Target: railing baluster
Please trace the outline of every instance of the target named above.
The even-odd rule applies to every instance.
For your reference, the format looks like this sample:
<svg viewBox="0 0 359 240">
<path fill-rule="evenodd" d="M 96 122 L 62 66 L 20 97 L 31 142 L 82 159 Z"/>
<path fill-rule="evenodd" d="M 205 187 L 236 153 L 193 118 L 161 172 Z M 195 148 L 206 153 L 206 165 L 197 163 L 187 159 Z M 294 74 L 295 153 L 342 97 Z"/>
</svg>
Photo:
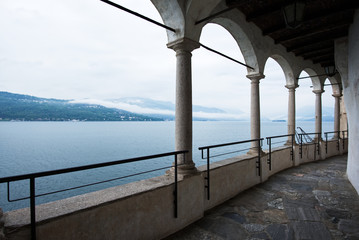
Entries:
<svg viewBox="0 0 359 240">
<path fill-rule="evenodd" d="M 207 190 L 207 200 L 210 200 L 210 150 L 211 149 L 207 148 L 207 178 L 206 176 L 207 184 L 206 186 Z"/>
<path fill-rule="evenodd" d="M 178 159 L 177 154 L 175 154 L 175 171 L 174 175 L 175 179 L 175 183 L 174 198 L 174 217 L 177 218 L 178 216 L 178 178 L 177 174 L 178 168 L 177 170 L 178 166 L 178 161 L 177 163 Z"/>
<path fill-rule="evenodd" d="M 272 168 L 271 159 L 271 138 L 267 138 L 267 143 L 269 147 L 268 155 L 267 164 L 269 164 L 269 168 L 270 172 Z"/>
<path fill-rule="evenodd" d="M 258 143 L 258 149 L 257 147 L 258 153 L 257 152 L 258 156 L 258 161 L 257 159 L 258 163 L 258 176 L 261 176 L 261 154 L 260 156 L 261 152 L 260 143 L 261 140 L 259 138 Z"/>
<path fill-rule="evenodd" d="M 30 203 L 31 227 L 31 238 L 32 240 L 36 240 L 36 210 L 35 193 L 35 178 L 33 177 L 31 178 L 30 179 Z"/>
</svg>

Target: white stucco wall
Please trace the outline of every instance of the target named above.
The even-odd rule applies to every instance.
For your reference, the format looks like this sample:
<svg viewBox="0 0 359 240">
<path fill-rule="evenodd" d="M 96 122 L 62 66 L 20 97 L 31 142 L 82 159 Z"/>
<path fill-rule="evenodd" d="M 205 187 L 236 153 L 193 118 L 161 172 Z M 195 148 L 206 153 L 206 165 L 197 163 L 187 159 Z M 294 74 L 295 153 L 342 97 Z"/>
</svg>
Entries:
<svg viewBox="0 0 359 240">
<path fill-rule="evenodd" d="M 348 80 L 347 84 L 344 84 L 344 93 L 345 103 L 347 111 L 348 124 L 349 130 L 349 143 L 348 162 L 347 171 L 348 177 L 354 187 L 359 194 L 359 149 L 358 145 L 359 141 L 359 129 L 357 125 L 359 117 L 359 53 L 359 11 L 357 10 L 354 17 L 354 21 L 349 30 L 348 43 Z"/>
</svg>

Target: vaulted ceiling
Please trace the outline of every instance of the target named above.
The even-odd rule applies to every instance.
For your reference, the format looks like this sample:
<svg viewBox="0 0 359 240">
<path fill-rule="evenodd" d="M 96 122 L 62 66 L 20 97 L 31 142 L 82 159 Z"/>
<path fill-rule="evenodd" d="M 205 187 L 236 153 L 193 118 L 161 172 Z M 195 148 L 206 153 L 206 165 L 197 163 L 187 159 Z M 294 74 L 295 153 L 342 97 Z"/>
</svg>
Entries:
<svg viewBox="0 0 359 240">
<path fill-rule="evenodd" d="M 305 1 L 304 16 L 303 20 L 300 26 L 296 28 L 290 28 L 286 26 L 283 13 L 283 7 L 291 1 L 285 0 L 227 0 L 228 7 L 237 9 L 244 13 L 248 22 L 252 22 L 260 28 L 264 36 L 268 36 L 272 38 L 276 44 L 280 44 L 284 46 L 288 52 L 292 52 L 297 56 L 303 57 L 305 60 L 309 59 L 315 64 L 321 64 L 322 67 L 334 65 L 334 39 L 348 36 L 348 29 L 353 20 L 355 9 L 359 7 L 359 0 L 309 0 Z"/>
</svg>

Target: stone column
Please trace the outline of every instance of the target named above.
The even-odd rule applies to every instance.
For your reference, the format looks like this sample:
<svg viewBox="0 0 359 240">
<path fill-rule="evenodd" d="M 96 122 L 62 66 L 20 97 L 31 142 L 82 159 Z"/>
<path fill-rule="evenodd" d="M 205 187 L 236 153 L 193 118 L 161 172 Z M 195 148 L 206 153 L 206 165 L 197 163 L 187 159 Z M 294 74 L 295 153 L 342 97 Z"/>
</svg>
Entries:
<svg viewBox="0 0 359 240">
<path fill-rule="evenodd" d="M 190 152 L 184 156 L 179 154 L 178 163 L 183 165 L 178 167 L 178 174 L 190 174 L 196 172 L 195 164 L 192 159 L 192 137 L 193 133 L 192 128 L 192 82 L 191 63 L 192 51 L 200 46 L 199 43 L 189 39 L 184 38 L 168 44 L 167 46 L 176 52 L 176 99 L 175 122 L 175 150 L 178 151 L 187 150 Z"/>
<path fill-rule="evenodd" d="M 295 134 L 296 112 L 295 95 L 296 87 L 297 89 L 298 85 L 287 85 L 284 87 L 288 88 L 288 94 L 289 92 L 288 99 L 288 113 L 287 130 L 287 134 Z M 291 145 L 292 143 L 292 137 L 290 136 L 289 135 L 286 145 Z M 294 142 L 295 144 L 295 139 Z"/>
<path fill-rule="evenodd" d="M 250 119 L 251 135 L 251 139 L 259 139 L 260 137 L 260 98 L 259 85 L 260 79 L 264 78 L 265 77 L 263 74 L 259 73 L 254 73 L 256 74 L 251 74 L 246 76 L 251 80 L 251 104 Z M 257 155 L 259 146 L 257 142 L 251 142 L 251 148 L 248 153 L 249 154 Z M 262 153 L 261 149 L 260 150 Z"/>
<path fill-rule="evenodd" d="M 315 105 L 315 132 L 318 133 L 322 133 L 322 93 L 325 91 L 323 90 L 313 90 L 313 94 L 314 92 L 316 96 Z M 322 140 L 321 136 L 320 134 L 319 138 L 320 142 Z M 316 134 L 315 138 L 316 140 L 318 136 Z"/>
<path fill-rule="evenodd" d="M 334 133 L 333 139 L 339 139 L 337 138 L 341 135 L 338 135 L 337 131 L 340 131 L 340 99 L 342 95 L 339 93 L 337 93 L 332 95 L 333 96 L 335 100 L 334 111 L 334 131 L 337 133 Z"/>
</svg>

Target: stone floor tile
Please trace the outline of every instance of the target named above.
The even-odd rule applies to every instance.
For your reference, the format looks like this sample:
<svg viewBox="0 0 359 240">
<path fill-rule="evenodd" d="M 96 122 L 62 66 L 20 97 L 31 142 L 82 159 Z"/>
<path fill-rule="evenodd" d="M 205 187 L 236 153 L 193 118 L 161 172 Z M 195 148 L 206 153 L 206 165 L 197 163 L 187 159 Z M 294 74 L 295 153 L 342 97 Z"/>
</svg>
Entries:
<svg viewBox="0 0 359 240">
<path fill-rule="evenodd" d="M 288 240 L 293 239 L 293 235 L 290 234 L 293 232 L 290 232 L 288 226 L 285 224 L 270 224 L 266 229 L 266 231 L 271 238 L 271 239 L 276 240 Z"/>
<path fill-rule="evenodd" d="M 312 208 L 305 208 L 300 207 L 296 208 L 287 208 L 285 209 L 287 216 L 289 220 L 294 220 L 313 221 L 320 221 L 320 217 L 316 209 Z"/>
<path fill-rule="evenodd" d="M 247 221 L 245 217 L 237 213 L 231 212 L 227 212 L 221 215 L 224 217 L 226 217 L 241 224 L 246 223 Z"/>
<path fill-rule="evenodd" d="M 316 240 L 327 240 L 331 239 L 331 235 L 324 224 L 320 222 L 313 222 L 299 221 L 295 221 L 290 223 L 290 224 L 294 231 L 295 237 L 295 239 L 303 239 L 307 240 L 311 239 Z"/>
<path fill-rule="evenodd" d="M 251 240 L 260 239 L 283 240 L 313 239 L 318 240 L 339 240 L 343 239 L 350 240 L 359 240 L 359 196 L 347 179 L 345 174 L 346 168 L 346 156 L 340 156 L 307 164 L 283 171 L 271 177 L 264 183 L 245 191 L 218 207 L 206 212 L 204 218 L 191 225 L 185 229 L 166 239 L 190 239 L 212 239 L 216 240 L 227 239 L 246 239 Z"/>
<path fill-rule="evenodd" d="M 345 234 L 358 234 L 359 236 L 359 221 L 356 221 L 348 219 L 341 219 L 338 224 L 338 229 Z"/>
</svg>

